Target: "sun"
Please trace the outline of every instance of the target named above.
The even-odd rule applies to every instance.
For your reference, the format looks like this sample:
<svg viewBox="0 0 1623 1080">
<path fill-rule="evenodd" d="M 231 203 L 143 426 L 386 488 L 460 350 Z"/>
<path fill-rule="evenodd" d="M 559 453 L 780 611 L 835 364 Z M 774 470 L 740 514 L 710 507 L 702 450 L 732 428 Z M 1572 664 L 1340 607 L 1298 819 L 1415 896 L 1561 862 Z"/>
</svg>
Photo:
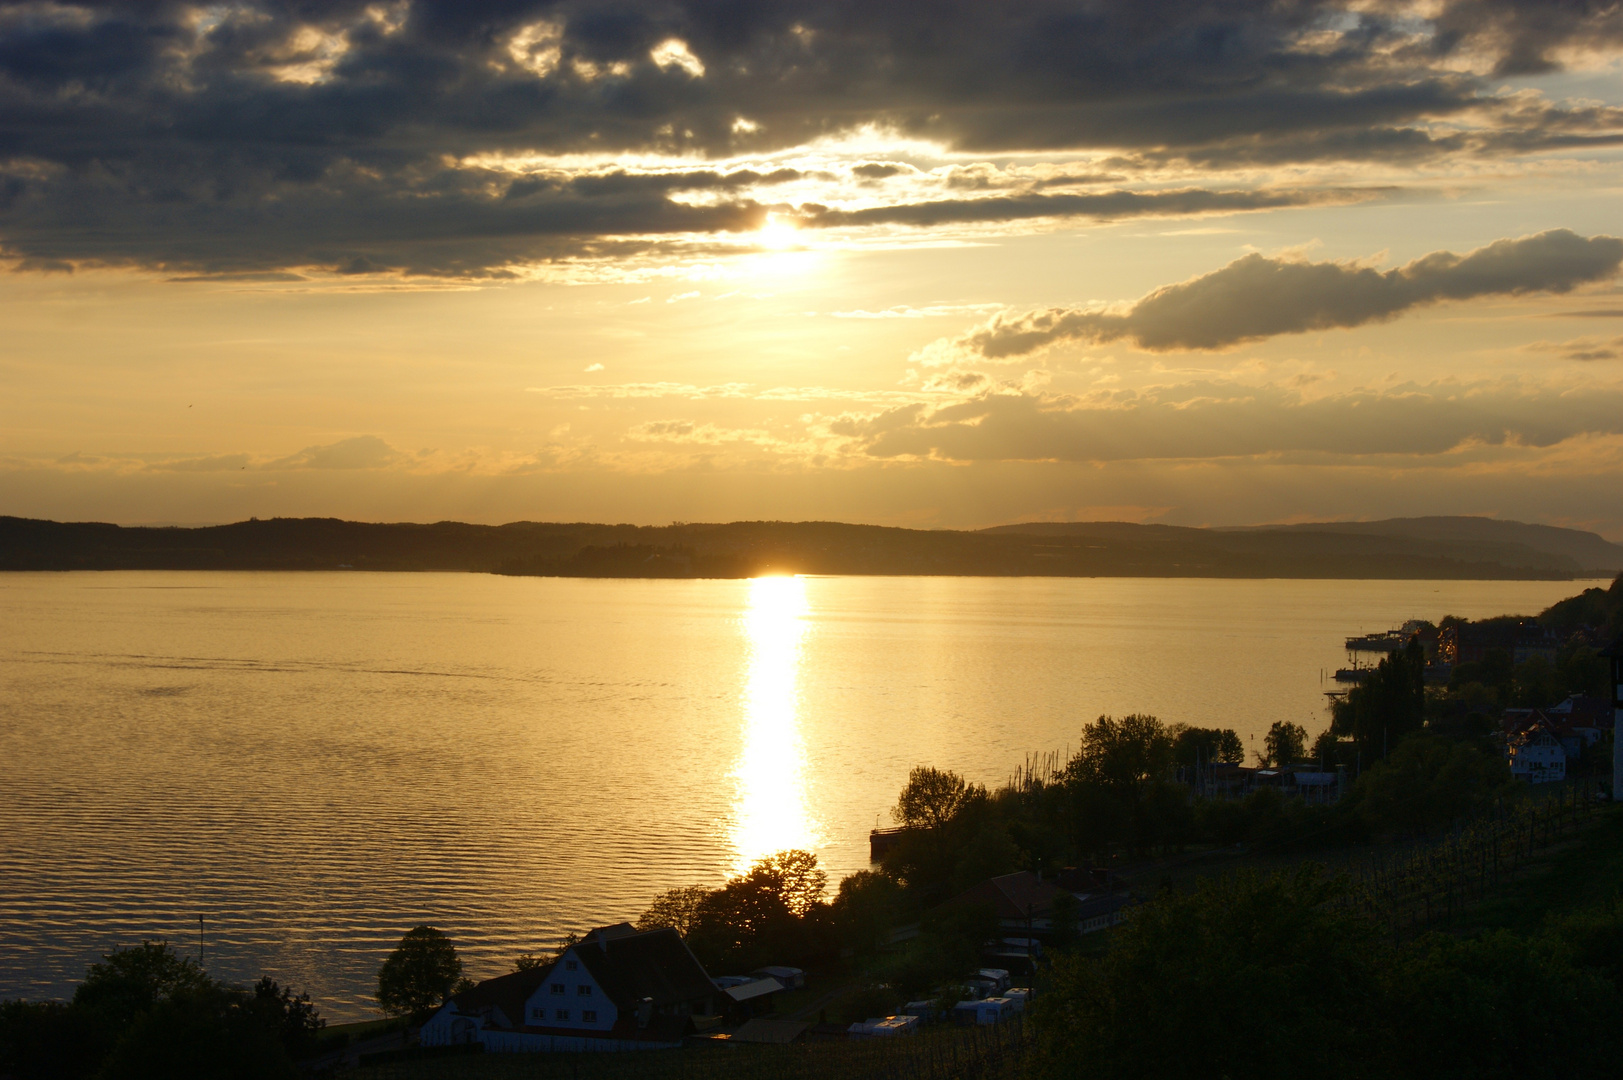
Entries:
<svg viewBox="0 0 1623 1080">
<path fill-rule="evenodd" d="M 764 225 L 756 232 L 757 242 L 764 248 L 781 251 L 797 246 L 799 242 L 799 230 L 794 224 L 775 213 L 768 213 Z"/>
</svg>

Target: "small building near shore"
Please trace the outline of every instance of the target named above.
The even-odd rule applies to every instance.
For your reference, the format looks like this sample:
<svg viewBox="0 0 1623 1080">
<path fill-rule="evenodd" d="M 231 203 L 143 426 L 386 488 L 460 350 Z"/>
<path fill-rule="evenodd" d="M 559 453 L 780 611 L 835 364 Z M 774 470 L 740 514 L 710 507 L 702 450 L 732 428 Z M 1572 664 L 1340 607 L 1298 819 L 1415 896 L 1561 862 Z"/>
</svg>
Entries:
<svg viewBox="0 0 1623 1080">
<path fill-rule="evenodd" d="M 595 930 L 549 965 L 488 979 L 448 1000 L 421 1028 L 419 1039 L 424 1047 L 479 1043 L 487 1051 L 528 1052 L 623 1051 L 680 1047 L 693 1026 L 693 1017 L 712 1014 L 718 990 L 676 931 L 668 928 L 641 932 L 624 923 Z"/>
</svg>

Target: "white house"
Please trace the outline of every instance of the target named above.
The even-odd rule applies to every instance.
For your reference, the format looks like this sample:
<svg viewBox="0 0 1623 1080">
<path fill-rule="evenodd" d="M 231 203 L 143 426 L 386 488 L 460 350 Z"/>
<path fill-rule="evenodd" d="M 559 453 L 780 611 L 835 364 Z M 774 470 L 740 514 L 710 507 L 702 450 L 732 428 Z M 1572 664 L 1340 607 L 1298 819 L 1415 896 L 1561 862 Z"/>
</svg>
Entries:
<svg viewBox="0 0 1623 1080">
<path fill-rule="evenodd" d="M 1535 721 L 1512 734 L 1507 740 L 1507 757 L 1514 778 L 1531 783 L 1562 781 L 1566 778 L 1567 751 L 1547 721 L 1535 714 Z"/>
<path fill-rule="evenodd" d="M 639 932 L 626 923 L 594 930 L 550 965 L 493 978 L 451 998 L 420 1030 L 421 1045 L 436 1046 L 478 1042 L 488 1051 L 619 1051 L 678 1047 L 691 1030 L 693 1015 L 710 1015 L 716 988 L 674 929 Z"/>
</svg>

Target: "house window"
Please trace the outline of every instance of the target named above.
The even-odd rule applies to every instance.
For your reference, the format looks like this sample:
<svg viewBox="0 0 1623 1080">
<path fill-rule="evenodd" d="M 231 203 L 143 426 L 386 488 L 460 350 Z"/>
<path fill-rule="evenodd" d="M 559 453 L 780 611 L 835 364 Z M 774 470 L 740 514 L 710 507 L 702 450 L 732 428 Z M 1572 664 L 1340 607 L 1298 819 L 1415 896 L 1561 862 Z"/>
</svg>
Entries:
<svg viewBox="0 0 1623 1080">
<path fill-rule="evenodd" d="M 561 983 L 553 983 L 551 986 L 551 993 L 555 995 L 561 995 L 565 993 L 565 986 Z"/>
<path fill-rule="evenodd" d="M 592 1010 L 583 1010 L 581 1017 L 582 1021 L 586 1023 L 597 1023 L 597 1013 Z"/>
<path fill-rule="evenodd" d="M 561 1021 L 568 1021 L 570 1014 L 568 1009 L 559 1009 L 555 1011 L 555 1019 Z"/>
<path fill-rule="evenodd" d="M 577 986 L 578 996 L 589 996 L 592 992 L 592 988 L 590 984 L 581 984 Z"/>
<path fill-rule="evenodd" d="M 565 965 L 567 971 L 576 971 L 578 968 L 578 961 L 572 959 L 567 961 Z"/>
<path fill-rule="evenodd" d="M 535 1020 L 540 1020 L 544 1019 L 544 1009 L 538 1006 L 531 1009 L 531 1018 Z"/>
</svg>

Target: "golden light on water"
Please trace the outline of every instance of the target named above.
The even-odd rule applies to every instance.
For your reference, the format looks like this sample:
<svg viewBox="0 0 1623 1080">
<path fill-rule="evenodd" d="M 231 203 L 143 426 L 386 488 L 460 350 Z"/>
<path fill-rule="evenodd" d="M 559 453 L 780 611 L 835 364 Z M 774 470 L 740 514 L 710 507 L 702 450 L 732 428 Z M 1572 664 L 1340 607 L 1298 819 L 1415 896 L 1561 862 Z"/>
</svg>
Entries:
<svg viewBox="0 0 1623 1080">
<path fill-rule="evenodd" d="M 792 848 L 810 849 L 818 843 L 817 827 L 805 808 L 804 751 L 799 728 L 800 689 L 798 680 L 807 605 L 804 581 L 797 577 L 764 577 L 751 580 L 742 626 L 750 650 L 744 696 L 742 750 L 733 774 L 737 790 L 731 835 L 740 872 L 761 856 Z"/>
</svg>

